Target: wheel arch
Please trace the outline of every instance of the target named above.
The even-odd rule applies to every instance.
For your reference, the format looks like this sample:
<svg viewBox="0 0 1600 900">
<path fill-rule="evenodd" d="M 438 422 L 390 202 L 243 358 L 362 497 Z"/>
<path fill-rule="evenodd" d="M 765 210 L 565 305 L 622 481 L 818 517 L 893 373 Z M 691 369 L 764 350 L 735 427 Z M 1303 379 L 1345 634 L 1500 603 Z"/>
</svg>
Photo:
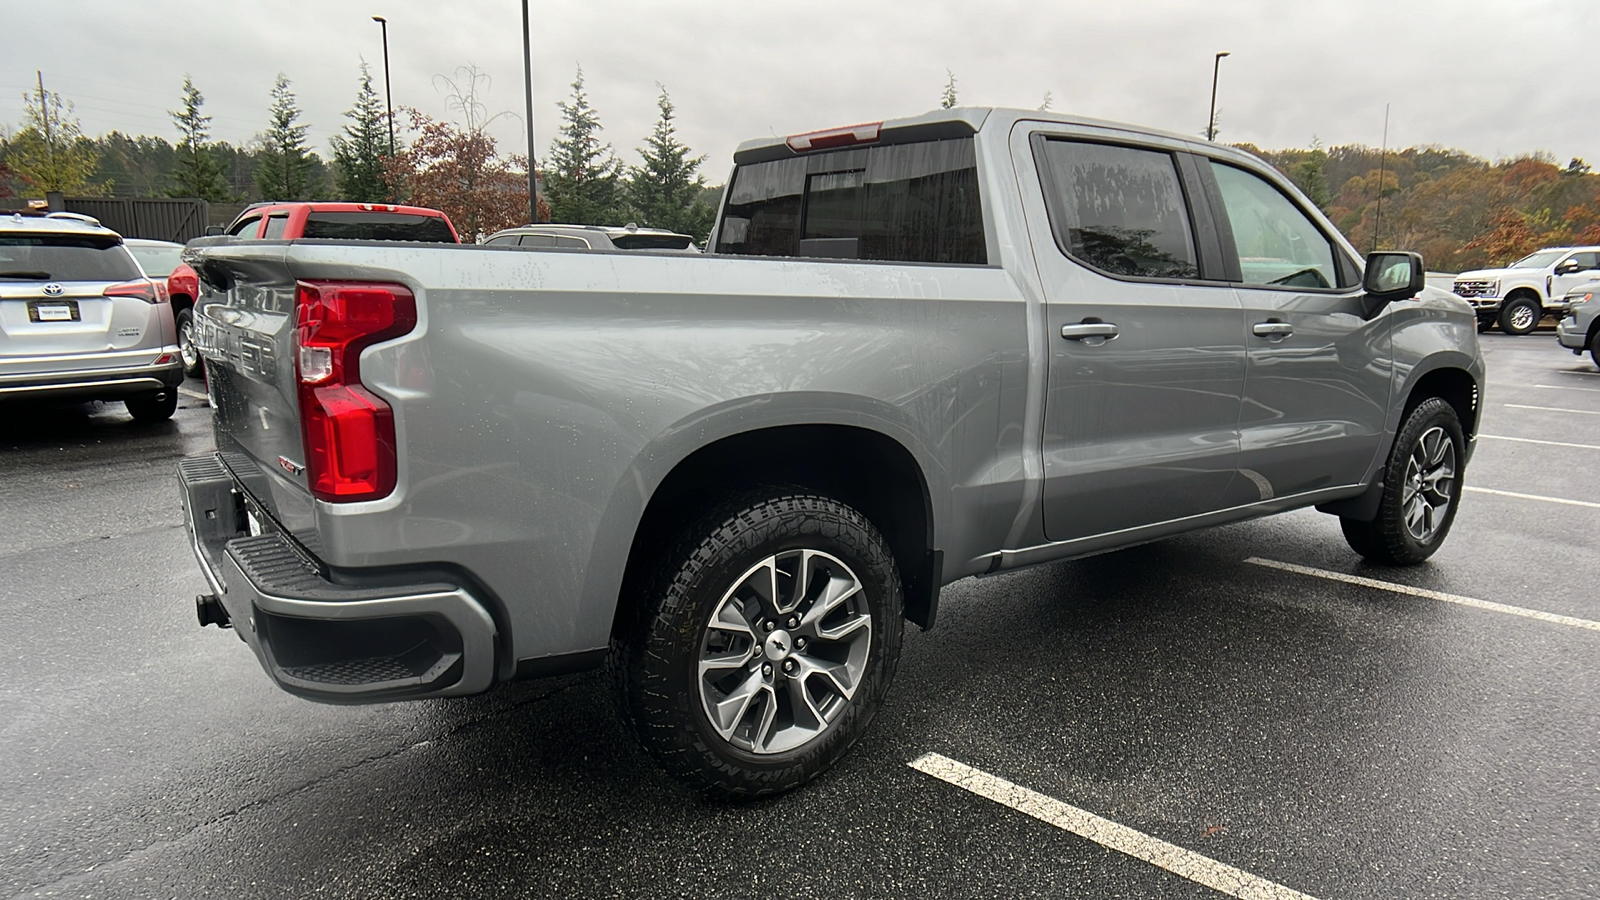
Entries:
<svg viewBox="0 0 1600 900">
<path fill-rule="evenodd" d="M 777 484 L 797 487 L 829 496 L 858 510 L 885 536 L 900 572 L 905 595 L 905 618 L 927 629 L 934 623 L 943 557 L 935 547 L 936 509 L 925 462 L 902 439 L 861 423 L 797 421 L 735 431 L 695 447 L 675 460 L 655 484 L 634 525 L 612 621 L 612 634 L 632 627 L 640 610 L 642 585 L 675 533 L 717 496 L 754 486 Z"/>
</svg>

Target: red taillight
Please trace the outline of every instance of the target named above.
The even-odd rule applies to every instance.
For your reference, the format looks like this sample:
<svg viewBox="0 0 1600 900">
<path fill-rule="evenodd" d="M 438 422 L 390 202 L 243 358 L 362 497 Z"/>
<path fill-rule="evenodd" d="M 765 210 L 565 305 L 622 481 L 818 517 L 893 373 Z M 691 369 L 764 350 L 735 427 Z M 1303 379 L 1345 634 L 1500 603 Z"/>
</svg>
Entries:
<svg viewBox="0 0 1600 900">
<path fill-rule="evenodd" d="M 133 297 L 152 304 L 167 302 L 168 298 L 165 289 L 150 281 L 141 279 L 129 281 L 109 286 L 103 290 L 103 296 L 110 297 Z"/>
<path fill-rule="evenodd" d="M 881 122 L 874 122 L 790 136 L 786 140 L 787 145 L 796 153 L 866 143 L 878 142 L 880 136 Z"/>
<path fill-rule="evenodd" d="M 314 496 L 327 501 L 346 502 L 375 499 L 391 493 L 396 483 L 397 454 L 392 411 L 388 404 L 360 384 L 359 357 L 365 347 L 410 332 L 416 324 L 415 298 L 402 285 L 303 281 L 297 285 L 297 369 L 301 418 L 310 490 Z"/>
</svg>

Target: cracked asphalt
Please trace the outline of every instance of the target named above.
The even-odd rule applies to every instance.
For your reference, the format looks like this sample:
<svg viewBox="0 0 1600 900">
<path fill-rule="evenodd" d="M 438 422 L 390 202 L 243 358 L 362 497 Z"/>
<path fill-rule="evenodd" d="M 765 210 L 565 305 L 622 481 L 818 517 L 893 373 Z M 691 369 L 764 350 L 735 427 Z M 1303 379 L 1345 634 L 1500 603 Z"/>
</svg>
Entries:
<svg viewBox="0 0 1600 900">
<path fill-rule="evenodd" d="M 1430 563 L 1403 571 L 1366 565 L 1346 549 L 1335 520 L 1306 510 L 1106 555 L 949 586 L 934 632 L 909 631 L 895 688 L 868 734 L 833 773 L 785 797 L 733 805 L 702 800 L 663 776 L 625 734 L 599 673 L 506 685 L 478 698 L 353 708 L 316 705 L 279 692 L 232 633 L 195 626 L 191 598 L 204 587 L 182 530 L 174 470 L 178 458 L 210 447 L 208 410 L 188 396 L 171 424 L 135 427 L 116 403 L 56 412 L 7 410 L 0 420 L 0 898 L 41 897 L 826 897 L 1220 897 L 1214 890 L 910 767 L 930 752 L 1280 886 L 1320 898 L 1595 898 L 1600 883 L 1600 632 L 1246 563 L 1259 558 L 1600 622 L 1600 373 L 1541 334 L 1516 339 L 1491 333 L 1483 437 L 1467 474 L 1468 492 L 1448 543 Z"/>
</svg>

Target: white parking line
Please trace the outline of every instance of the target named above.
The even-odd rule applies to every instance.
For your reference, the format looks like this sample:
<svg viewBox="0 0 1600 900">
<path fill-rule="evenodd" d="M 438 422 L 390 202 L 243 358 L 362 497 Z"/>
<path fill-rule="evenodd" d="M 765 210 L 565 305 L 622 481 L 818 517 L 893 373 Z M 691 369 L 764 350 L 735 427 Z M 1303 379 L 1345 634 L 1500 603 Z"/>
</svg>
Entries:
<svg viewBox="0 0 1600 900">
<path fill-rule="evenodd" d="M 199 392 L 180 386 L 177 391 L 183 395 L 197 400 L 208 401 L 209 399 L 206 394 Z"/>
<path fill-rule="evenodd" d="M 1513 408 L 1542 411 L 1549 411 L 1578 414 L 1600 415 L 1600 411 L 1586 410 L 1581 410 L 1562 408 L 1556 408 L 1508 403 L 1503 405 L 1509 408 Z"/>
<path fill-rule="evenodd" d="M 1600 503 L 1572 499 L 1520 493 L 1472 486 L 1466 486 L 1464 490 L 1472 492 L 1522 499 L 1600 509 Z"/>
<path fill-rule="evenodd" d="M 1536 384 L 1532 387 L 1544 389 L 1551 389 L 1565 391 L 1578 391 L 1585 392 L 1600 393 L 1600 388 L 1588 388 L 1582 387 Z"/>
<path fill-rule="evenodd" d="M 907 763 L 912 768 L 1024 814 L 1217 891 L 1242 900 L 1315 900 L 1307 895 L 1107 819 L 933 752 Z"/>
<path fill-rule="evenodd" d="M 1341 582 L 1445 602 L 1572 627 L 1600 632 L 1600 622 L 1492 602 L 1400 584 L 1261 558 L 1252 557 L 1245 560 L 1249 564 L 1276 569 L 1328 580 Z"/>
<path fill-rule="evenodd" d="M 1536 439 L 1531 439 L 1496 435 L 1480 434 L 1477 438 L 1484 439 L 1506 441 L 1572 448 L 1579 449 L 1600 450 L 1600 445 L 1593 445 Z"/>
</svg>

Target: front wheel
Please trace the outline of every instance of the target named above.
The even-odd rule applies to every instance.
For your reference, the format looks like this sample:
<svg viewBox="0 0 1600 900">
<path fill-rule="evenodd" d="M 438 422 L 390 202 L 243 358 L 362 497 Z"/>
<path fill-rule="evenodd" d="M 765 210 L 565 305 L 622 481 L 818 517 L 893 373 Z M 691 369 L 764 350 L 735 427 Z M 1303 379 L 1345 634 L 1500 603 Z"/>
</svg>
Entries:
<svg viewBox="0 0 1600 900">
<path fill-rule="evenodd" d="M 645 594 L 643 615 L 631 634 L 618 635 L 612 661 L 634 729 L 644 747 L 674 776 L 709 793 L 750 797 L 780 792 L 805 783 L 833 765 L 861 736 L 885 696 L 897 662 L 902 634 L 902 587 L 895 563 L 883 536 L 857 511 L 828 497 L 773 488 L 746 495 L 704 516 L 666 556 Z"/>
<path fill-rule="evenodd" d="M 1597 331 L 1591 338 L 1589 346 L 1589 352 L 1592 360 L 1595 364 L 1597 368 L 1600 368 L 1600 331 Z"/>
<path fill-rule="evenodd" d="M 1511 335 L 1523 335 L 1533 331 L 1542 317 L 1542 308 L 1536 300 L 1526 297 L 1508 301 L 1501 311 L 1499 321 L 1502 331 Z"/>
<path fill-rule="evenodd" d="M 1457 511 L 1465 459 L 1465 437 L 1453 406 L 1440 398 L 1428 398 L 1409 414 L 1396 439 L 1383 472 L 1384 486 L 1377 517 L 1369 523 L 1341 517 L 1341 526 L 1349 547 L 1372 562 L 1391 565 L 1410 565 L 1422 562 L 1436 551 L 1448 534 Z"/>
</svg>

